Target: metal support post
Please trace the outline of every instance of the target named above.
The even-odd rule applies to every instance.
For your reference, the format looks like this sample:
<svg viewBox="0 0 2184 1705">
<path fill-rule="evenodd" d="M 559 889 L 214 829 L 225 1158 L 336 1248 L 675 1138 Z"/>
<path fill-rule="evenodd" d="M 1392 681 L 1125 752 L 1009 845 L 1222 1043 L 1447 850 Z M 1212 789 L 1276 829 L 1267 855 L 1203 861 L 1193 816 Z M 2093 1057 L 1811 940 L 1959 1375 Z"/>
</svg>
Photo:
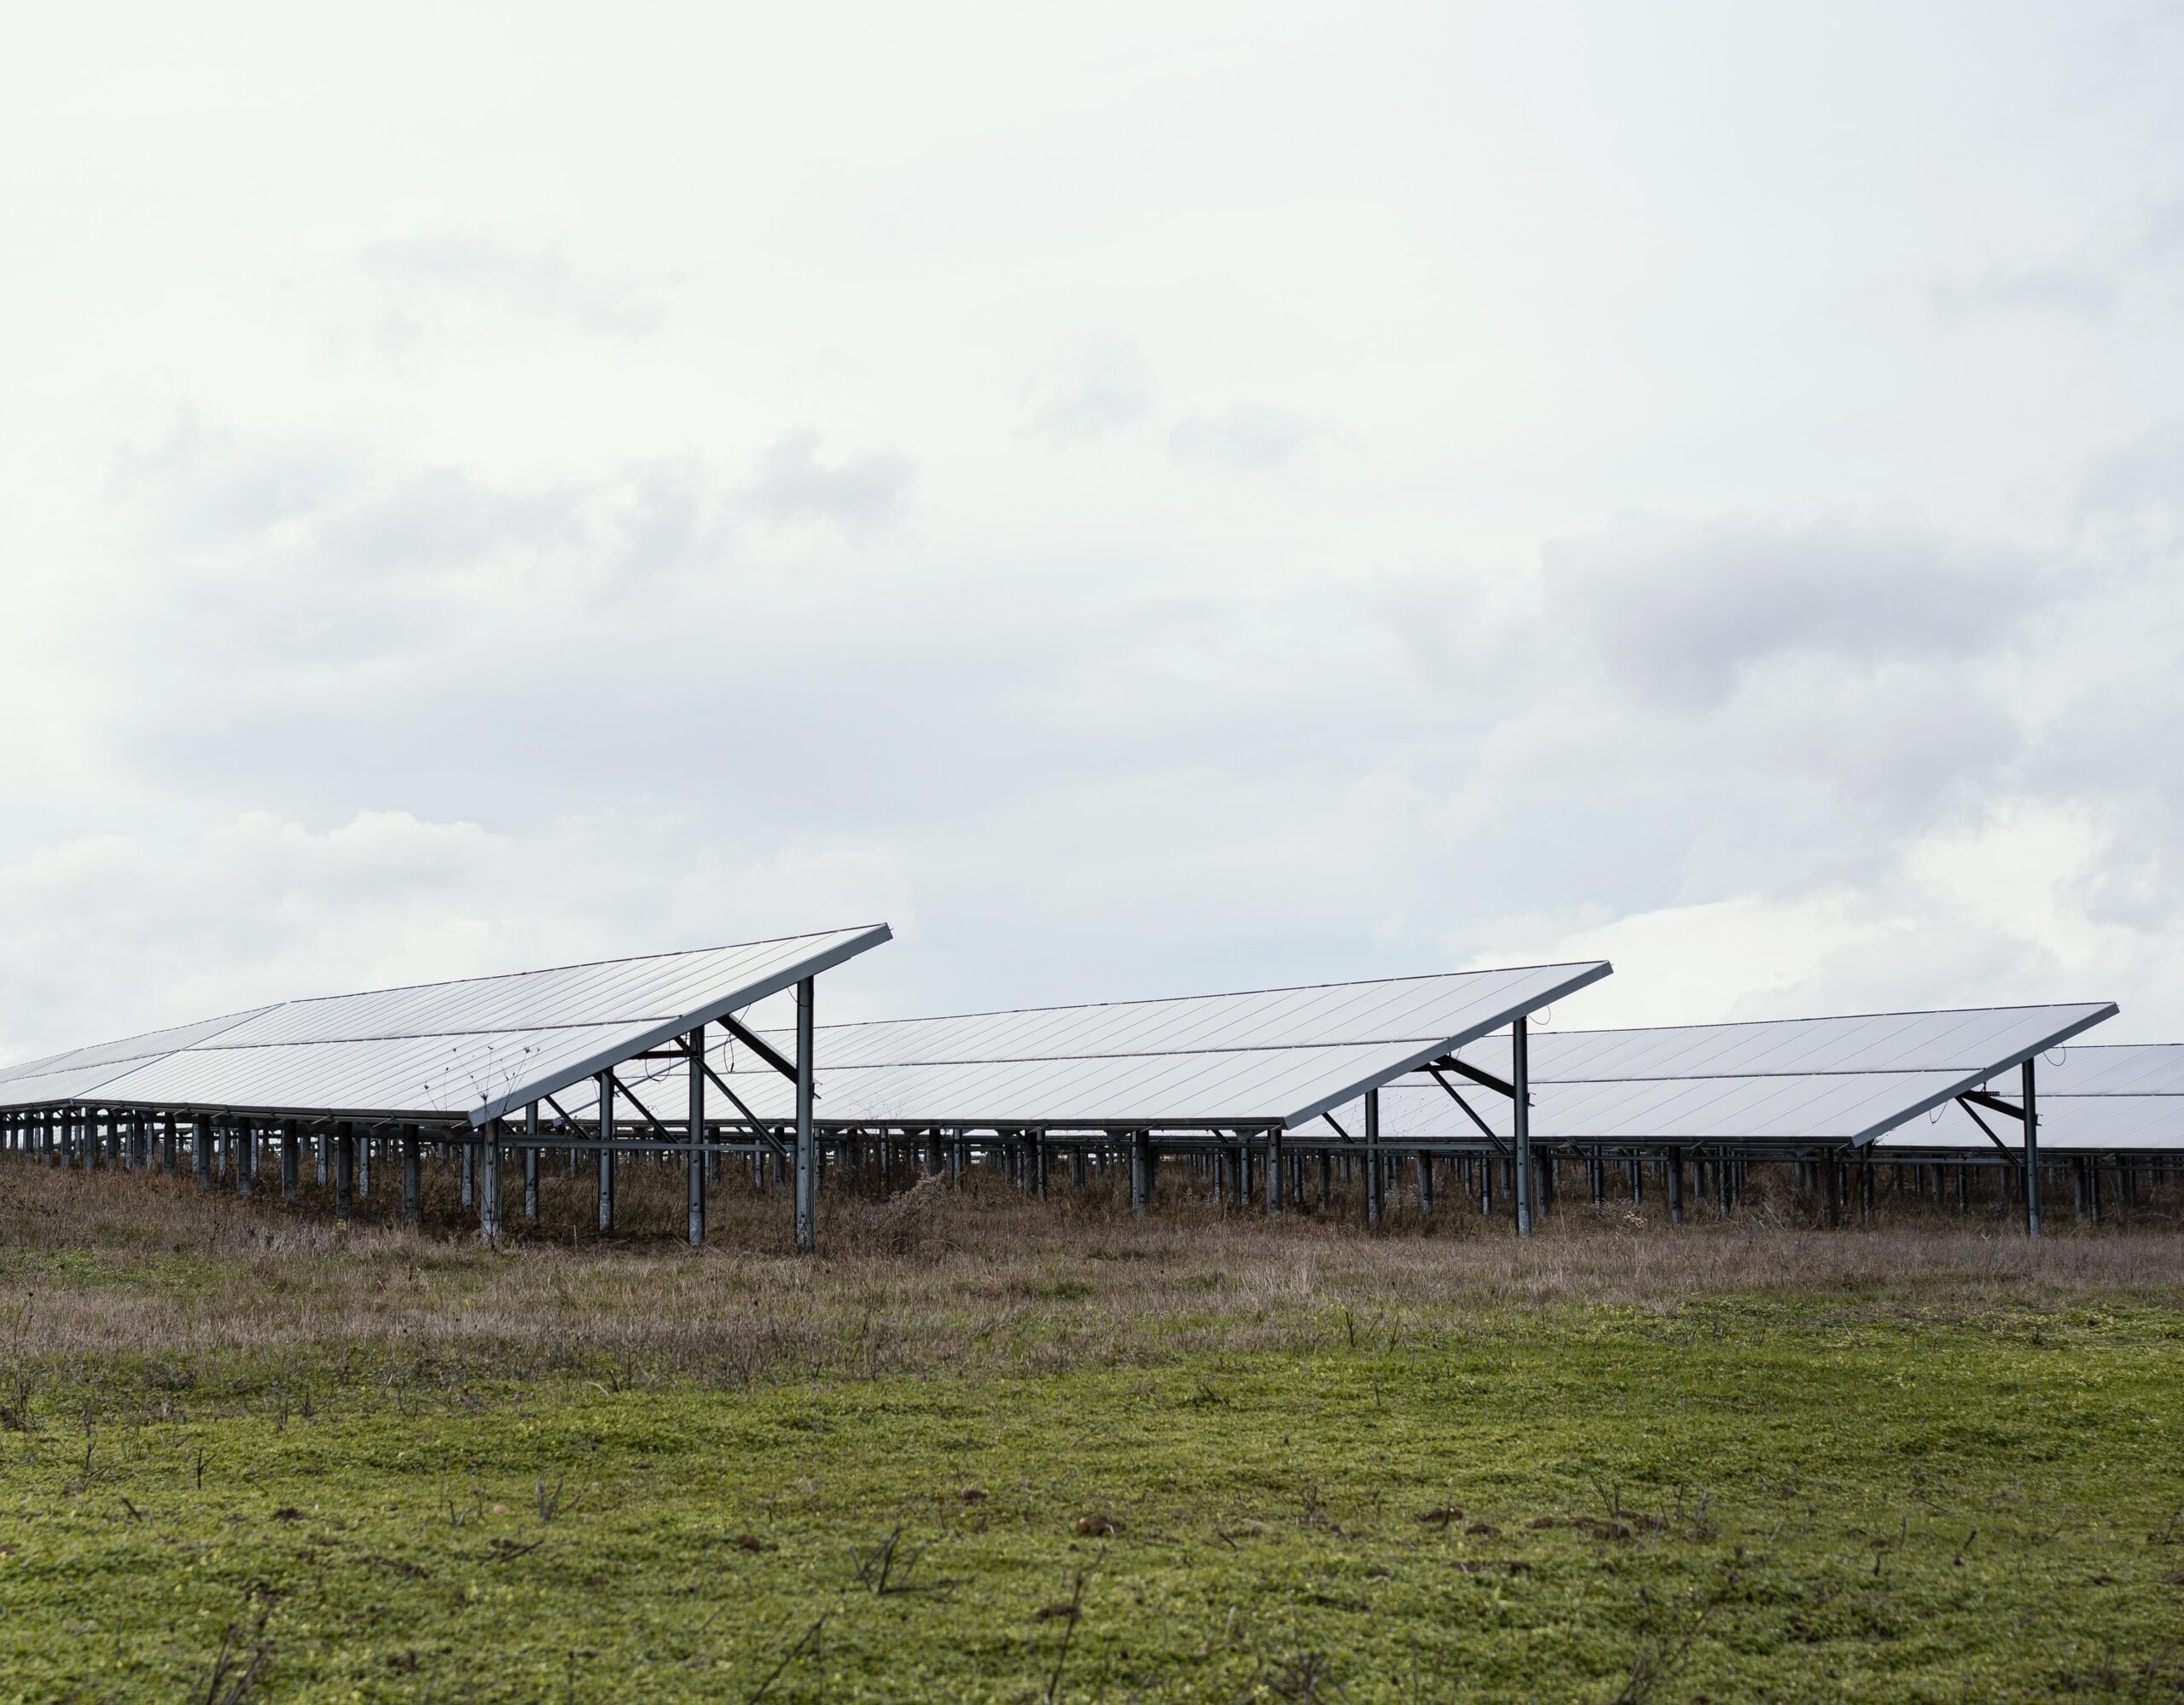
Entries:
<svg viewBox="0 0 2184 1705">
<path fill-rule="evenodd" d="M 294 1199 L 299 1190 L 299 1158 L 296 1120 L 286 1120 L 281 1123 L 281 1188 L 283 1200 Z"/>
<path fill-rule="evenodd" d="M 415 1125 L 405 1125 L 401 1127 L 399 1137 L 402 1155 L 402 1224 L 412 1230 L 421 1228 L 421 1185 L 419 1132 Z"/>
<path fill-rule="evenodd" d="M 342 1120 L 334 1126 L 335 1206 L 337 1220 L 345 1224 L 351 1218 L 353 1210 L 355 1162 L 355 1141 L 351 1123 Z"/>
<path fill-rule="evenodd" d="M 1285 1211 L 1285 1157 L 1282 1129 L 1278 1126 L 1268 1132 L 1265 1140 L 1265 1210 L 1268 1218 L 1279 1218 Z"/>
<path fill-rule="evenodd" d="M 535 1101 L 526 1105 L 525 1126 L 526 1141 L 523 1151 L 522 1168 L 524 1193 L 524 1212 L 526 1221 L 535 1223 L 539 1217 L 539 1151 L 540 1120 L 538 1103 Z"/>
<path fill-rule="evenodd" d="M 1666 1183 L 1670 1217 L 1672 1224 L 1682 1225 L 1685 1219 L 1685 1168 L 1684 1157 L 1681 1150 L 1671 1150 L 1667 1156 L 1667 1172 Z"/>
<path fill-rule="evenodd" d="M 687 1120 L 688 1140 L 686 1185 L 686 1237 L 691 1248 L 702 1248 L 706 1237 L 706 1084 L 703 1059 L 705 1033 L 702 1026 L 686 1035 L 685 1045 L 689 1056 L 687 1070 Z"/>
<path fill-rule="evenodd" d="M 2038 1154 L 2036 1062 L 2029 1056 L 2021 1065 L 2021 1093 L 2026 1236 L 2036 1238 L 2042 1235 L 2042 1213 Z"/>
<path fill-rule="evenodd" d="M 1514 1184 L 1516 1229 L 1519 1237 L 1528 1237 L 1533 1232 L 1533 1182 L 1530 1118 L 1528 1018 L 1519 1015 L 1511 1025 L 1512 1104 L 1515 1175 Z"/>
<path fill-rule="evenodd" d="M 1149 1215 L 1153 1196 L 1153 1176 L 1155 1163 L 1149 1131 L 1141 1130 L 1130 1134 L 1130 1191 L 1133 1213 L 1140 1219 Z"/>
<path fill-rule="evenodd" d="M 796 1068 L 796 1167 L 794 1209 L 796 1247 L 802 1252 L 816 1249 L 818 1173 L 813 1113 L 815 1021 L 815 979 L 805 976 L 795 986 Z"/>
<path fill-rule="evenodd" d="M 212 1185 L 212 1132 L 209 1116 L 200 1114 L 195 1117 L 193 1126 L 194 1161 L 196 1186 L 200 1191 L 208 1191 Z"/>
<path fill-rule="evenodd" d="M 499 1237 L 502 1226 L 502 1121 L 495 1117 L 479 1131 L 478 1147 L 482 1169 L 479 1193 L 479 1234 L 481 1242 L 491 1245 Z"/>
<path fill-rule="evenodd" d="M 1369 1228 L 1377 1228 L 1382 1221 L 1384 1179 L 1380 1142 L 1380 1099 L 1378 1088 L 1368 1091 L 1364 1098 L 1364 1139 L 1366 1149 L 1367 1223 Z"/>
<path fill-rule="evenodd" d="M 612 1146 L 616 1132 L 615 1081 L 610 1070 L 597 1074 L 599 1147 L 596 1156 L 596 1224 L 600 1232 L 610 1232 L 613 1229 L 616 1156 Z"/>
</svg>

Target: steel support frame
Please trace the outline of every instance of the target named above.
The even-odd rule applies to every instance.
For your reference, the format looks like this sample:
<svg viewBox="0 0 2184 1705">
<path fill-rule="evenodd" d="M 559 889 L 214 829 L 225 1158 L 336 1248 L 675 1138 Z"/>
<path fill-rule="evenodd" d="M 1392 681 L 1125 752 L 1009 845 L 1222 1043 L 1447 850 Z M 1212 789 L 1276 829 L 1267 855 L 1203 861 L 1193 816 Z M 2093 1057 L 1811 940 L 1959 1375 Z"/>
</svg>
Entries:
<svg viewBox="0 0 2184 1705">
<path fill-rule="evenodd" d="M 795 1244 L 799 1252 L 810 1253 L 816 1249 L 817 1225 L 818 1158 L 813 1115 L 816 979 L 805 976 L 795 985 L 795 1114 L 796 1120 L 794 1219 Z"/>
</svg>

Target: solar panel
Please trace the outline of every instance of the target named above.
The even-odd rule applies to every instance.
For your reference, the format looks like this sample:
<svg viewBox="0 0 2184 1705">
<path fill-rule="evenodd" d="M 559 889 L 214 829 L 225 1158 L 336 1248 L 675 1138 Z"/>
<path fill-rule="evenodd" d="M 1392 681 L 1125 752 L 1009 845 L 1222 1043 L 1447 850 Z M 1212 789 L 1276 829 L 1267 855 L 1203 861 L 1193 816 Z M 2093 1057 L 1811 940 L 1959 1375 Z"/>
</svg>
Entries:
<svg viewBox="0 0 2184 1705">
<path fill-rule="evenodd" d="M 1534 1138 L 1633 1144 L 1796 1142 L 1863 1143 L 2007 1072 L 2116 1013 L 2112 1003 L 1862 1015 L 1607 1031 L 1535 1033 L 1530 1052 Z M 1381 1130 L 1384 1141 L 1478 1140 L 1478 1128 L 1439 1085 L 1406 1085 L 1382 1091 Z M 1465 1100 L 1500 1137 L 1509 1133 L 1509 1105 L 1505 1097 L 1460 1085 Z M 1507 1039 L 1494 1037 L 1461 1050 L 1463 1060 L 1505 1079 L 1510 1068 Z"/>
<path fill-rule="evenodd" d="M 260 1008 L 216 1018 L 180 1025 L 112 1042 L 80 1047 L 0 1070 L 0 1089 L 22 1079 L 64 1074 L 91 1074 L 103 1070 L 111 1075 L 125 1065 L 148 1060 L 204 1041 L 269 1009 Z"/>
<path fill-rule="evenodd" d="M 1078 1126 L 1298 1125 L 1436 1056 L 1608 975 L 1603 961 L 1243 992 L 821 1027 L 817 1042 L 821 1116 L 833 1123 Z M 722 1043 L 711 1062 L 746 1106 L 764 1120 L 788 1116 L 790 1085 L 746 1050 Z M 629 1087 L 661 1118 L 682 1117 L 681 1068 L 670 1068 L 648 1085 L 632 1075 Z M 735 1119 L 735 1107 L 713 1089 L 707 1116 Z M 766 1039 L 786 1053 L 788 1039 L 776 1032 Z"/>
<path fill-rule="evenodd" d="M 468 1117 L 479 1123 L 719 1016 L 749 1006 L 891 938 L 884 924 L 682 952 L 293 1002 L 52 1056 L 0 1076 L 0 1106 L 29 1106 L 94 1096 L 112 1104 Z"/>
<path fill-rule="evenodd" d="M 2154 1153 L 2184 1151 L 2184 1045 L 2074 1045 L 2042 1058 L 2037 1070 L 2039 1144 L 2044 1153 L 2131 1152 Z M 1993 1151 L 1990 1139 L 1960 1109 L 1949 1109 L 1938 1119 L 1908 1125 L 1881 1140 L 1885 1151 Z M 2007 1143 L 2015 1143 L 2016 1133 L 2008 1123 L 1988 1118 Z"/>
</svg>

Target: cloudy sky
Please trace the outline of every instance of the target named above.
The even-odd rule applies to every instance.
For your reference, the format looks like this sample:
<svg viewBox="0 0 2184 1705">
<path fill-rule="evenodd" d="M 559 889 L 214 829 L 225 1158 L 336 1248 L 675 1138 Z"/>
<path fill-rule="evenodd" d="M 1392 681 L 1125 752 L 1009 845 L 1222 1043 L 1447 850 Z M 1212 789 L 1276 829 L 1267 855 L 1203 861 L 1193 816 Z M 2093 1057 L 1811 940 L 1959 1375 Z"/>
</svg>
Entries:
<svg viewBox="0 0 2184 1705">
<path fill-rule="evenodd" d="M 1619 969 L 1558 1025 L 2091 997 L 2124 1004 L 2116 1038 L 2184 1035 L 2184 11 L 2175 4 L 1160 5 L 511 6 L 45 8 L 15 19 L 0 67 L 0 1058 L 264 999 L 887 919 L 899 941 L 828 983 L 833 1016 L 1173 992 L 1599 954 Z"/>
</svg>

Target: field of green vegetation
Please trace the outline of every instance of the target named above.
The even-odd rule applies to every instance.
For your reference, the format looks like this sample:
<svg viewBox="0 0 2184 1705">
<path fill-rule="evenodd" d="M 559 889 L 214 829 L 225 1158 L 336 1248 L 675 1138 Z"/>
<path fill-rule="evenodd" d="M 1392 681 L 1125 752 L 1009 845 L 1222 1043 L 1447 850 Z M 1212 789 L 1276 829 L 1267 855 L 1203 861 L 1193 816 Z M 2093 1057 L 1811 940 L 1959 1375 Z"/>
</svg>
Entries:
<svg viewBox="0 0 2184 1705">
<path fill-rule="evenodd" d="M 2184 1237 L 2155 1225 L 2028 1245 L 2000 1225 L 1906 1217 L 1832 1234 L 1745 1217 L 1672 1230 L 1623 1211 L 1570 1213 L 1528 1247 L 1476 1222 L 1426 1233 L 1228 1219 L 1188 1207 L 1141 1226 L 1106 1202 L 1029 1205 L 998 1188 L 830 1205 L 822 1258 L 787 1254 L 781 1203 L 726 1198 L 704 1254 L 642 1233 L 644 1180 L 626 1187 L 636 1232 L 607 1246 L 544 1236 L 499 1250 L 369 1225 L 340 1233 L 299 1207 L 200 1197 L 167 1180 L 0 1165 L 0 1696 L 34 1700 L 1980 1700 L 2184 1697 Z"/>
</svg>

